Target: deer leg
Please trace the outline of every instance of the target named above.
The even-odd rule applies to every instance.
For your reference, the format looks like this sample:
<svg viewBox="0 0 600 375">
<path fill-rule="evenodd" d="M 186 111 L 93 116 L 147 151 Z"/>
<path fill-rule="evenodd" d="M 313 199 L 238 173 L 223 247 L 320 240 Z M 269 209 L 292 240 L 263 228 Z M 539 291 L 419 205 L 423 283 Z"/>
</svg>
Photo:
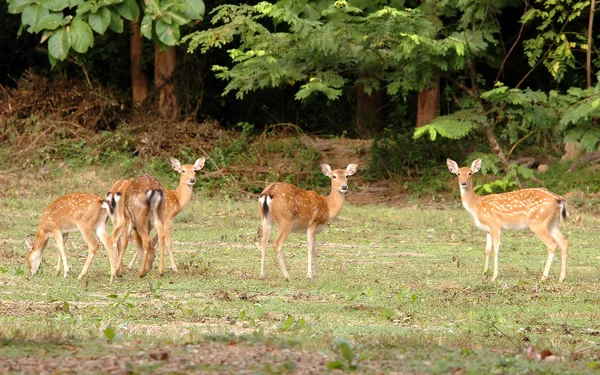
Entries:
<svg viewBox="0 0 600 375">
<path fill-rule="evenodd" d="M 138 233 L 136 232 L 132 232 L 130 237 L 133 241 L 137 250 L 134 253 L 133 257 L 129 264 L 127 268 L 130 270 L 133 269 L 133 268 L 138 257 L 142 258 L 144 249 L 143 248 L 142 241 Z"/>
<path fill-rule="evenodd" d="M 61 258 L 62 258 L 60 251 L 57 250 L 57 265 L 55 271 L 56 276 L 58 276 L 60 273 Z M 68 237 L 68 233 L 64 233 L 63 235 L 62 233 L 63 245 L 64 246 L 66 246 L 67 241 Z"/>
<path fill-rule="evenodd" d="M 492 250 L 492 237 L 489 231 L 486 234 L 485 259 L 485 262 L 483 274 L 485 275 L 489 268 L 489 260 L 490 254 Z"/>
<path fill-rule="evenodd" d="M 142 262 L 140 267 L 139 276 L 144 277 L 149 270 L 148 263 L 149 252 L 154 251 L 151 247 L 150 244 L 149 231 L 147 225 L 142 225 L 136 229 L 141 240 L 143 249 L 143 253 Z"/>
<path fill-rule="evenodd" d="M 89 227 L 81 227 L 80 230 L 84 238 L 88 245 L 88 256 L 80 274 L 77 279 L 82 279 L 87 273 L 93 259 L 99 247 L 99 242 L 95 237 L 93 229 Z"/>
<path fill-rule="evenodd" d="M 548 256 L 545 265 L 543 273 L 540 279 L 545 281 L 548 277 L 552 261 L 553 261 L 555 256 L 555 252 L 558 246 L 557 242 L 553 239 L 551 235 L 547 225 L 542 225 L 540 226 L 530 226 L 531 229 L 546 246 L 548 250 Z"/>
<path fill-rule="evenodd" d="M 312 269 L 313 277 L 316 278 L 317 276 L 317 256 L 318 250 L 317 252 L 316 234 L 315 237 L 313 240 L 313 244 L 312 251 L 313 251 L 312 256 Z"/>
<path fill-rule="evenodd" d="M 125 238 L 124 234 L 130 231 L 129 226 L 128 220 L 125 219 L 119 222 L 113 229 L 111 237 L 111 242 L 114 249 L 115 247 L 117 273 L 121 275 L 124 271 L 122 265 L 122 254 L 127 246 L 127 242 Z"/>
<path fill-rule="evenodd" d="M 560 283 L 564 281 L 566 277 L 566 268 L 568 253 L 568 249 L 569 243 L 562 234 L 556 226 L 550 233 L 552 237 L 557 243 L 561 251 L 561 269 L 559 279 Z"/>
<path fill-rule="evenodd" d="M 112 243 L 110 238 L 107 233 L 105 222 L 96 228 L 96 233 L 105 248 L 106 248 L 110 264 L 110 283 L 114 282 L 116 275 L 116 270 L 117 264 L 116 265 L 117 257 L 113 249 Z"/>
<path fill-rule="evenodd" d="M 316 233 L 315 235 L 316 228 L 308 228 L 307 233 L 308 257 L 307 262 L 308 260 L 307 267 L 307 278 L 311 279 L 317 275 L 312 273 L 315 269 L 315 260 L 314 258 L 316 254 L 316 248 L 315 250 L 316 244 Z"/>
<path fill-rule="evenodd" d="M 287 225 L 288 226 L 279 225 L 277 236 L 275 240 L 274 246 L 276 253 L 277 258 L 282 272 L 285 278 L 289 280 L 289 273 L 288 273 L 285 265 L 284 258 L 282 251 L 283 244 L 291 232 L 291 226 Z"/>
<path fill-rule="evenodd" d="M 261 263 L 260 278 L 263 279 L 265 278 L 265 265 L 267 249 L 269 237 L 272 229 L 272 223 L 269 223 L 265 217 L 262 221 L 262 238 L 261 259 Z"/>
<path fill-rule="evenodd" d="M 497 280 L 496 279 L 498 275 L 498 259 L 499 255 L 500 237 L 501 231 L 502 230 L 498 229 L 497 230 L 493 230 L 491 231 L 492 243 L 494 255 L 494 266 L 493 275 L 491 279 L 491 281 Z"/>
<path fill-rule="evenodd" d="M 169 255 L 170 263 L 170 267 L 173 272 L 177 272 L 178 270 L 175 261 L 172 246 L 173 242 L 172 235 L 171 230 L 172 232 L 171 222 L 166 222 L 165 225 L 164 231 L 165 237 L 165 245 L 167 249 Z"/>
<path fill-rule="evenodd" d="M 160 251 L 159 271 L 159 275 L 162 276 L 164 275 L 164 264 L 165 236 L 165 230 L 163 222 L 159 220 L 156 220 L 155 225 L 155 227 L 157 232 Z"/>
<path fill-rule="evenodd" d="M 64 270 L 64 277 L 67 278 L 69 269 L 66 258 L 66 256 L 64 247 L 63 238 L 61 231 L 57 229 L 55 229 L 52 233 L 57 245 L 59 252 L 60 257 L 62 257 Z"/>
</svg>

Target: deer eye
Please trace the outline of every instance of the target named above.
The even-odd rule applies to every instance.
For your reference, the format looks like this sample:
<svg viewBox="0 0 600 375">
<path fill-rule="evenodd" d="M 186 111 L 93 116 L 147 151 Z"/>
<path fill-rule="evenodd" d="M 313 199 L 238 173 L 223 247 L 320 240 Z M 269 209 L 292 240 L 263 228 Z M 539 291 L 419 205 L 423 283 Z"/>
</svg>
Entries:
<svg viewBox="0 0 600 375">
<path fill-rule="evenodd" d="M 335 179 L 337 178 L 337 175 L 333 175 L 332 178 Z"/>
<path fill-rule="evenodd" d="M 472 174 L 472 172 L 469 172 L 468 175 L 471 176 Z"/>
</svg>

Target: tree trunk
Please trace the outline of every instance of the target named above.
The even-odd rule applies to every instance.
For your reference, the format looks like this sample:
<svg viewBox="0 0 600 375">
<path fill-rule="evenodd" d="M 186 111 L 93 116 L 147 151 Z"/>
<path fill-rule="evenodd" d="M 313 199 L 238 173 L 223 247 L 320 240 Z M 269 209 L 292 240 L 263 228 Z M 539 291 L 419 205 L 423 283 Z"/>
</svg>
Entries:
<svg viewBox="0 0 600 375">
<path fill-rule="evenodd" d="M 357 128 L 360 136 L 369 137 L 376 133 L 382 131 L 385 125 L 386 117 L 385 111 L 383 110 L 386 97 L 385 91 L 381 89 L 379 90 L 373 90 L 370 95 L 366 93 L 362 84 L 359 84 L 357 88 L 357 99 L 356 116 Z"/>
<path fill-rule="evenodd" d="M 135 106 L 139 106 L 144 101 L 148 95 L 148 87 L 147 78 L 144 72 L 140 69 L 142 56 L 143 41 L 138 22 L 132 21 L 130 24 L 131 29 L 130 46 L 131 81 L 132 89 L 132 99 Z"/>
<path fill-rule="evenodd" d="M 440 104 L 440 80 L 438 76 L 432 86 L 423 90 L 418 93 L 418 107 L 417 112 L 416 127 L 420 127 L 429 123 L 438 115 Z"/>
<path fill-rule="evenodd" d="M 484 135 L 485 135 L 492 150 L 498 157 L 502 163 L 504 168 L 505 172 L 507 172 L 509 163 L 502 149 L 499 144 L 495 135 L 492 129 L 491 129 L 486 121 L 481 123 L 481 125 Z"/>
<path fill-rule="evenodd" d="M 166 50 L 161 50 L 158 43 L 155 48 L 155 73 L 154 80 L 155 86 L 159 91 L 158 103 L 157 104 L 160 116 L 164 119 L 179 120 L 180 112 L 177 96 L 176 88 L 172 80 L 172 75 L 176 67 L 176 49 L 172 46 L 167 47 Z"/>
<path fill-rule="evenodd" d="M 591 58 L 593 35 L 593 27 L 595 7 L 595 0 L 591 0 L 590 5 L 590 12 L 588 26 L 587 44 L 586 59 L 587 86 L 588 88 L 592 86 L 592 75 Z"/>
</svg>

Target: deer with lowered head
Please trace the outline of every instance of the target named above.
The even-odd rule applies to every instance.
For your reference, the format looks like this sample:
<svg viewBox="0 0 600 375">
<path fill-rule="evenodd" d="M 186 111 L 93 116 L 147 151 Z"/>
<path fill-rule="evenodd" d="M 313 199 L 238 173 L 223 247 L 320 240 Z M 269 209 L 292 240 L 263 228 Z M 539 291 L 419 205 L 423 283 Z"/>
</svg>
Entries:
<svg viewBox="0 0 600 375">
<path fill-rule="evenodd" d="M 529 188 L 506 193 L 483 196 L 477 196 L 473 189 L 472 175 L 481 169 L 481 159 L 474 160 L 470 167 L 459 168 L 455 161 L 447 158 L 447 165 L 451 173 L 457 174 L 463 207 L 472 215 L 477 227 L 485 231 L 487 235 L 485 250 L 485 258 L 484 275 L 489 267 L 489 258 L 492 248 L 494 253 L 494 265 L 492 281 L 498 277 L 498 260 L 501 229 L 522 230 L 528 228 L 538 236 L 548 249 L 548 256 L 541 279 L 547 279 L 557 246 L 561 251 L 561 269 L 559 279 L 560 283 L 566 279 L 566 267 L 568 252 L 568 242 L 559 230 L 560 219 L 566 219 L 566 202 L 564 198 L 543 188 Z"/>
<path fill-rule="evenodd" d="M 355 174 L 358 166 L 354 164 L 348 165 L 346 169 L 340 169 L 332 170 L 328 164 L 321 164 L 321 171 L 331 179 L 331 193 L 327 196 L 322 196 L 314 191 L 307 191 L 288 183 L 281 182 L 268 185 L 260 195 L 258 201 L 262 227 L 262 252 L 260 277 L 265 278 L 265 261 L 269 236 L 273 226 L 277 226 L 278 232 L 274 244 L 276 255 L 282 272 L 285 278 L 289 280 L 289 275 L 285 265 L 282 249 L 283 245 L 290 233 L 294 232 L 307 234 L 308 255 L 307 278 L 317 277 L 316 264 L 317 256 L 316 235 L 322 231 L 328 223 L 339 214 L 344 204 L 346 194 L 348 190 L 347 177 Z"/>
<path fill-rule="evenodd" d="M 65 252 L 65 244 L 70 233 L 79 231 L 88 245 L 88 257 L 78 279 L 84 278 L 99 247 L 98 237 L 107 250 L 111 269 L 110 282 L 113 282 L 116 274 L 115 267 L 115 260 L 111 240 L 106 230 L 106 223 L 114 208 L 109 202 L 94 194 L 86 193 L 72 193 L 59 198 L 47 206 L 43 214 L 36 236 L 29 235 L 25 242 L 28 249 L 27 259 L 32 276 L 36 274 L 40 266 L 42 255 L 50 237 L 53 237 L 58 248 L 58 260 L 56 268 L 56 275 L 60 274 L 61 258 L 64 266 L 64 278 L 68 277 L 69 269 Z"/>
</svg>

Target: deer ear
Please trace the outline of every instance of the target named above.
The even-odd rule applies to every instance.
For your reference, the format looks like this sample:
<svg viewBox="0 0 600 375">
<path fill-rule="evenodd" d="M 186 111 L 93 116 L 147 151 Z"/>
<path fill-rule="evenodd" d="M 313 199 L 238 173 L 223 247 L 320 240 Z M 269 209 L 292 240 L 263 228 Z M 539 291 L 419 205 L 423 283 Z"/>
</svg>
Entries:
<svg viewBox="0 0 600 375">
<path fill-rule="evenodd" d="M 471 171 L 474 173 L 478 172 L 481 168 L 482 160 L 479 158 L 474 161 L 473 162 L 471 166 Z"/>
<path fill-rule="evenodd" d="M 180 163 L 177 159 L 173 158 L 170 158 L 169 161 L 173 169 L 177 171 L 178 172 L 180 172 L 181 168 L 181 164 Z"/>
<path fill-rule="evenodd" d="M 448 158 L 447 160 L 447 164 L 449 171 L 455 174 L 458 173 L 459 169 L 458 165 L 457 164 L 454 160 Z"/>
<path fill-rule="evenodd" d="M 321 170 L 323 174 L 329 177 L 331 177 L 332 170 L 331 169 L 330 165 L 326 164 L 321 164 Z"/>
<path fill-rule="evenodd" d="M 200 158 L 196 160 L 193 166 L 195 171 L 199 171 L 200 170 L 204 167 L 206 158 Z"/>
<path fill-rule="evenodd" d="M 33 249 L 33 248 L 35 240 L 35 237 L 31 234 L 26 237 L 25 244 L 29 252 L 30 251 Z"/>
<path fill-rule="evenodd" d="M 349 164 L 346 169 L 346 176 L 350 176 L 355 174 L 357 170 L 358 166 L 357 164 L 351 163 L 353 164 Z"/>
</svg>

